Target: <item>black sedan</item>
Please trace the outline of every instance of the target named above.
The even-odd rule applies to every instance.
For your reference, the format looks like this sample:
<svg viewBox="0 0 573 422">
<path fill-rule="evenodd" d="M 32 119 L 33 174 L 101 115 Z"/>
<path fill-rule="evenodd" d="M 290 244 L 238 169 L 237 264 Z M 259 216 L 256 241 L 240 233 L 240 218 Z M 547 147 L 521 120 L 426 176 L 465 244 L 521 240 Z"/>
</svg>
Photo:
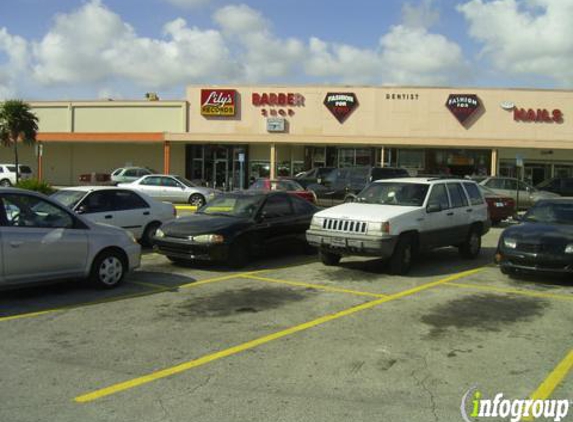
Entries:
<svg viewBox="0 0 573 422">
<path fill-rule="evenodd" d="M 303 199 L 281 192 L 239 192 L 225 194 L 217 197 L 201 208 L 193 215 L 181 218 L 165 224 L 156 232 L 154 249 L 174 262 L 197 261 L 213 261 L 225 263 L 230 266 L 238 268 L 246 265 L 250 258 L 260 254 L 268 248 L 277 245 L 284 247 L 290 239 L 304 242 L 305 247 L 309 248 L 305 238 L 305 233 L 317 208 Z"/>
<path fill-rule="evenodd" d="M 573 274 L 573 199 L 553 199 L 551 200 L 540 200 L 527 212 L 521 220 L 521 224 L 506 229 L 500 237 L 498 248 L 495 259 L 504 274 L 514 274 L 518 272 L 533 272 Z"/>
</svg>

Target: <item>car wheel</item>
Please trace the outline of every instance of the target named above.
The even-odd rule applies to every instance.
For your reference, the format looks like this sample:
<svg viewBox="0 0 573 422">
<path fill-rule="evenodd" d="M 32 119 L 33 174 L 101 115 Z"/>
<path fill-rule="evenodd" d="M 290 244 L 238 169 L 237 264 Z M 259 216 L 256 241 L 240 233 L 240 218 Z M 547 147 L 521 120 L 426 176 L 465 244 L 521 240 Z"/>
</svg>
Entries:
<svg viewBox="0 0 573 422">
<path fill-rule="evenodd" d="M 206 202 L 205 197 L 202 195 L 197 193 L 191 195 L 188 201 L 190 205 L 196 206 L 198 208 L 202 207 Z"/>
<path fill-rule="evenodd" d="M 147 226 L 144 231 L 144 232 L 140 241 L 143 246 L 151 247 L 154 243 L 153 239 L 157 230 L 161 225 L 161 223 L 157 222 L 152 222 L 147 225 Z"/>
<path fill-rule="evenodd" d="M 95 259 L 92 265 L 90 276 L 90 281 L 99 288 L 113 288 L 120 284 L 124 277 L 126 272 L 126 264 L 125 259 L 119 252 L 112 250 L 108 250 L 100 253 Z"/>
<path fill-rule="evenodd" d="M 410 236 L 402 236 L 399 240 L 390 259 L 389 264 L 390 273 L 397 275 L 403 275 L 407 274 L 410 270 L 412 265 L 413 256 L 414 252 L 413 243 Z"/>
<path fill-rule="evenodd" d="M 481 237 L 478 228 L 474 227 L 470 231 L 467 238 L 463 244 L 459 248 L 460 255 L 464 258 L 469 259 L 475 259 L 479 255 L 481 248 Z"/>
<path fill-rule="evenodd" d="M 2 179 L 0 182 L 0 186 L 4 187 L 8 187 L 12 186 L 11 182 L 7 179 Z"/>
<path fill-rule="evenodd" d="M 319 256 L 322 263 L 327 266 L 335 266 L 339 264 L 341 259 L 341 255 L 336 254 L 322 250 L 319 251 Z"/>
<path fill-rule="evenodd" d="M 246 266 L 250 258 L 249 247 L 245 241 L 241 240 L 237 240 L 230 246 L 228 260 L 228 265 L 233 268 L 237 269 Z"/>
</svg>

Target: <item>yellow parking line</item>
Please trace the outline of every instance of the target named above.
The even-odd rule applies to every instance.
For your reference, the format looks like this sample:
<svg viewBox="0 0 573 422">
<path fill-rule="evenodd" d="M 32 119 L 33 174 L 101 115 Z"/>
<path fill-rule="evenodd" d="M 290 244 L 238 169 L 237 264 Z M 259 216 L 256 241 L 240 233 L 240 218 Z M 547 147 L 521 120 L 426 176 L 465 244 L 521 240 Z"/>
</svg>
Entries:
<svg viewBox="0 0 573 422">
<path fill-rule="evenodd" d="M 34 317 L 54 313 L 82 308 L 101 304 L 110 303 L 126 299 L 129 299 L 147 296 L 161 292 L 172 290 L 172 288 L 167 288 L 161 289 L 157 288 L 156 290 L 125 295 L 109 298 L 93 301 L 59 307 L 46 310 L 21 314 L 3 317 L 0 317 L 0 322 L 5 322 L 14 320 Z"/>
<path fill-rule="evenodd" d="M 535 400 L 545 400 L 549 398 L 554 391 L 564 380 L 573 368 L 573 348 L 568 354 L 555 368 L 537 389 L 536 391 L 531 394 L 530 399 Z M 534 418 L 524 418 L 523 421 L 530 421 Z"/>
<path fill-rule="evenodd" d="M 119 383 L 78 396 L 74 400 L 79 403 L 90 402 L 164 378 L 184 372 L 189 370 L 242 352 L 302 331 L 372 308 L 385 303 L 406 297 L 443 284 L 478 273 L 483 268 L 478 268 L 453 275 L 437 281 L 432 282 L 385 297 L 352 307 L 336 313 L 327 315 L 299 325 L 294 326 L 254 340 L 226 349 L 168 368 L 154 372 L 143 376 Z"/>
<path fill-rule="evenodd" d="M 244 275 L 240 278 L 251 279 L 265 282 L 289 285 L 327 291 L 350 294 L 360 296 L 375 297 L 380 298 L 384 297 L 388 297 L 390 295 L 359 291 L 328 286 L 324 285 L 311 284 L 302 282 L 283 280 L 281 279 L 267 278 L 254 275 Z"/>
<path fill-rule="evenodd" d="M 174 205 L 174 207 L 178 210 L 185 210 L 196 211 L 197 209 L 197 207 L 196 206 L 184 205 Z"/>
<path fill-rule="evenodd" d="M 479 285 L 464 283 L 449 283 L 448 286 L 470 289 L 489 291 L 495 292 L 512 294 L 533 297 L 562 300 L 569 301 L 573 301 L 573 295 L 569 296 L 550 293 L 546 293 L 530 291 L 518 289 L 502 288 L 493 286 Z"/>
</svg>

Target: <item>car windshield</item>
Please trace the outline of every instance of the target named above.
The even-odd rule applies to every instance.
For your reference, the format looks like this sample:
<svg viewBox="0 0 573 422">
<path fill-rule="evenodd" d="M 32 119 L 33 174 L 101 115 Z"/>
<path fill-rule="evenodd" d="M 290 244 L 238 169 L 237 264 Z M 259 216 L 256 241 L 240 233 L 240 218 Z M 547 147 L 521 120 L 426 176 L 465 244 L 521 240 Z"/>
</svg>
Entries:
<svg viewBox="0 0 573 422">
<path fill-rule="evenodd" d="M 51 195 L 51 198 L 66 206 L 70 208 L 74 208 L 81 199 L 86 195 L 86 191 L 72 190 L 61 190 Z"/>
<path fill-rule="evenodd" d="M 389 182 L 382 183 L 373 183 L 366 188 L 358 195 L 357 202 L 362 202 L 372 204 L 379 204 L 405 206 L 414 206 L 418 207 L 423 205 L 426 196 L 429 188 L 428 184 Z"/>
<path fill-rule="evenodd" d="M 218 215 L 247 218 L 254 217 L 255 214 L 264 200 L 264 196 L 260 195 L 255 196 L 239 195 L 224 195 L 215 198 L 196 212 L 197 214 Z"/>
<path fill-rule="evenodd" d="M 187 179 L 179 176 L 173 176 L 176 180 L 188 187 L 196 187 L 196 185 Z"/>
<path fill-rule="evenodd" d="M 537 223 L 560 224 L 564 224 L 573 225 L 573 202 L 566 203 L 560 202 L 549 202 L 541 201 L 535 204 L 524 216 L 522 220 L 529 222 Z"/>
</svg>

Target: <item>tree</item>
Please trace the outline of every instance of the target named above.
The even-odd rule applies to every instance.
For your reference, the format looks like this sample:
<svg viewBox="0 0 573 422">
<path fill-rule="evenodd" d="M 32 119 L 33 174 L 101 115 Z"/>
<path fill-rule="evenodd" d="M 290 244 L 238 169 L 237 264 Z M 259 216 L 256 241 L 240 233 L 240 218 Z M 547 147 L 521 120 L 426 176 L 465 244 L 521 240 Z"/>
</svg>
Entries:
<svg viewBox="0 0 573 422">
<path fill-rule="evenodd" d="M 32 145 L 36 142 L 36 137 L 38 129 L 38 118 L 33 112 L 32 114 L 30 105 L 20 100 L 6 100 L 0 107 L 0 142 L 5 146 L 14 148 L 14 163 L 16 167 L 16 184 L 19 180 L 19 170 L 18 143 L 21 142 L 25 144 Z"/>
</svg>

